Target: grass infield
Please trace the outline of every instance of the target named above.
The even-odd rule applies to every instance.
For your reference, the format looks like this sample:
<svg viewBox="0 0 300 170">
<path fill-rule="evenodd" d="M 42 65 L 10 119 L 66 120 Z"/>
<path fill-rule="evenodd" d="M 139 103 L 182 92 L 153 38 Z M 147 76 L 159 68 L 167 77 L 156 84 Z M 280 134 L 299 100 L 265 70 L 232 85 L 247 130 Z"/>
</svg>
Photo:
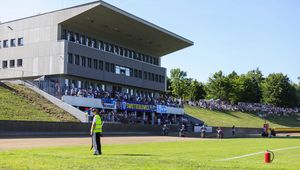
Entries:
<svg viewBox="0 0 300 170">
<path fill-rule="evenodd" d="M 300 146 L 300 138 L 280 138 L 266 139 L 258 138 L 256 139 L 232 139 L 210 140 L 170 142 L 163 142 L 136 144 L 116 145 L 103 145 L 103 155 L 99 156 L 93 156 L 91 151 L 89 151 L 89 146 L 67 147 L 58 147 L 34 149 L 28 149 L 0 151 L 0 169 L 161 169 L 250 169 L 299 169 L 300 165 L 300 148 L 298 147 L 293 149 L 276 151 L 273 163 L 269 164 L 264 164 L 264 153 L 242 158 L 225 161 L 217 161 L 217 160 L 245 155 L 262 151 L 289 147 Z"/>
</svg>

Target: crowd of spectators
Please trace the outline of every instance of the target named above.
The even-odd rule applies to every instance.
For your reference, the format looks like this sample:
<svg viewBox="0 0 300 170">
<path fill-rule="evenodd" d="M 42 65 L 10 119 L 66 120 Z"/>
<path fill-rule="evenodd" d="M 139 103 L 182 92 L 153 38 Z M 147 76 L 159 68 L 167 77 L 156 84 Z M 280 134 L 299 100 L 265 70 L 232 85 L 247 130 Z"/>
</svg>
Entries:
<svg viewBox="0 0 300 170">
<path fill-rule="evenodd" d="M 171 96 L 161 95 L 158 97 L 151 97 L 150 95 L 142 94 L 129 95 L 128 93 L 122 93 L 117 91 L 111 92 L 100 89 L 98 87 L 94 89 L 94 88 L 90 87 L 89 89 L 79 88 L 71 87 L 73 88 L 67 89 L 65 90 L 64 95 L 69 96 L 85 97 L 90 98 L 106 98 L 113 99 L 117 101 L 118 101 L 139 102 L 147 104 L 159 105 L 163 105 L 175 107 L 183 107 L 183 105 L 181 101 L 176 99 Z"/>
<path fill-rule="evenodd" d="M 151 124 L 151 115 L 149 114 L 145 114 L 145 115 L 134 112 L 120 111 L 109 110 L 105 111 L 101 111 L 100 114 L 103 121 L 108 122 L 122 123 L 129 124 Z M 165 124 L 171 125 L 172 124 L 178 124 L 187 123 L 188 119 L 183 116 L 176 116 L 176 118 L 173 114 L 172 116 L 168 115 L 156 115 L 154 124 L 162 125 Z M 87 117 L 87 120 L 92 121 L 92 118 L 90 118 L 94 115 L 91 113 L 91 109 L 86 108 L 85 112 Z"/>
<path fill-rule="evenodd" d="M 218 100 L 209 100 L 199 99 L 201 100 L 195 102 L 189 101 L 188 103 L 189 105 L 208 109 L 212 110 L 223 111 L 232 111 L 251 112 L 258 113 L 259 116 L 264 118 L 270 116 L 289 116 L 299 112 L 298 108 L 288 108 L 278 107 L 271 105 L 264 104 L 258 103 L 248 103 L 240 102 L 237 104 L 230 104 L 229 102 Z"/>
</svg>

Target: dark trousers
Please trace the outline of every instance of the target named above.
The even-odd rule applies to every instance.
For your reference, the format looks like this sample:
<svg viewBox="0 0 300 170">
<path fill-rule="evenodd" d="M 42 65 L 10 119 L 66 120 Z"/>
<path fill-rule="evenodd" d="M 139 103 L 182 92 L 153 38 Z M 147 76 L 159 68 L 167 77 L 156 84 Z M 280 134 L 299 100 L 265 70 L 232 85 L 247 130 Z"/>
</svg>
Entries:
<svg viewBox="0 0 300 170">
<path fill-rule="evenodd" d="M 100 139 L 101 133 L 93 133 L 92 137 L 93 143 L 94 154 L 102 154 L 101 147 Z"/>
</svg>

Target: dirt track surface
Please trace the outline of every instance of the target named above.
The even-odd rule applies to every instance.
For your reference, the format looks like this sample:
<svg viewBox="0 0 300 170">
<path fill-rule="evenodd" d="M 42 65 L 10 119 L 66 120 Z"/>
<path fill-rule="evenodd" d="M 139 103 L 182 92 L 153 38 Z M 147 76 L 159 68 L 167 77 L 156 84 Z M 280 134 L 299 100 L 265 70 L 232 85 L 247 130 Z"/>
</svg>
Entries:
<svg viewBox="0 0 300 170">
<path fill-rule="evenodd" d="M 90 145 L 91 143 L 91 138 L 83 137 L 81 138 L 36 138 L 14 139 L 0 139 L 0 150 L 18 149 L 31 148 L 49 147 L 58 146 L 71 146 L 86 145 Z M 188 138 L 170 137 L 158 136 L 154 136 L 152 137 L 105 137 L 101 138 L 101 143 L 104 144 L 134 144 L 138 143 L 159 142 L 182 141 L 186 141 L 199 140 L 199 138 Z"/>
</svg>

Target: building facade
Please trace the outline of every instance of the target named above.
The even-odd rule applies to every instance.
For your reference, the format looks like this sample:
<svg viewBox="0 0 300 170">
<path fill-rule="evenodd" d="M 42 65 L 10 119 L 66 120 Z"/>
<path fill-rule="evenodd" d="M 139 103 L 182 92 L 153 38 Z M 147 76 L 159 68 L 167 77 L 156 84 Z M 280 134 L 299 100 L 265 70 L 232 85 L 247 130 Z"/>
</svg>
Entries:
<svg viewBox="0 0 300 170">
<path fill-rule="evenodd" d="M 146 95 L 152 96 L 158 93 L 166 91 L 166 69 L 161 66 L 161 57 L 165 55 L 193 45 L 193 42 L 177 35 L 102 1 L 94 2 L 60 10 L 25 18 L 7 22 L 0 24 L 0 80 L 19 79 L 42 82 L 39 85 L 43 88 L 52 91 L 59 89 L 62 94 L 64 89 L 72 87 L 81 88 L 98 88 L 109 91 L 117 91 L 131 94 Z"/>
</svg>

